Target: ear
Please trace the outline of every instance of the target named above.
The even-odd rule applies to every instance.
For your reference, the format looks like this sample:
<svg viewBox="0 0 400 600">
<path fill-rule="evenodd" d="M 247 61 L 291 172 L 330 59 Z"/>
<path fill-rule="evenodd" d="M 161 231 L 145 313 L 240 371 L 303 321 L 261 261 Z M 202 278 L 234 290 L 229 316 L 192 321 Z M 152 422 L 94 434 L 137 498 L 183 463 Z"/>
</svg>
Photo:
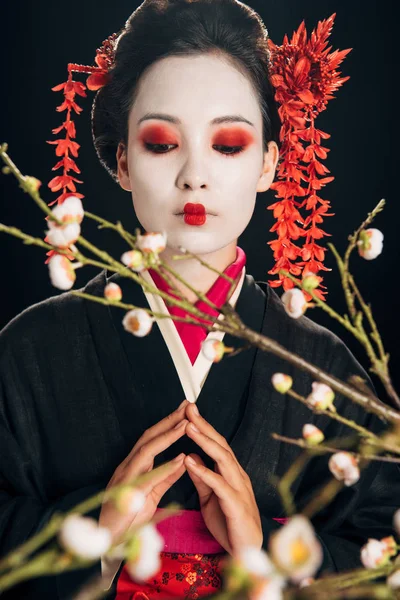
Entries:
<svg viewBox="0 0 400 600">
<path fill-rule="evenodd" d="M 268 142 L 268 151 L 264 153 L 264 159 L 263 168 L 257 187 L 256 192 L 262 192 L 268 190 L 274 179 L 277 165 L 279 157 L 279 150 L 277 144 L 273 141 Z"/>
<path fill-rule="evenodd" d="M 118 146 L 116 155 L 117 163 L 117 173 L 119 185 L 126 191 L 132 191 L 129 176 L 127 160 L 127 155 L 126 148 L 121 141 Z"/>
</svg>

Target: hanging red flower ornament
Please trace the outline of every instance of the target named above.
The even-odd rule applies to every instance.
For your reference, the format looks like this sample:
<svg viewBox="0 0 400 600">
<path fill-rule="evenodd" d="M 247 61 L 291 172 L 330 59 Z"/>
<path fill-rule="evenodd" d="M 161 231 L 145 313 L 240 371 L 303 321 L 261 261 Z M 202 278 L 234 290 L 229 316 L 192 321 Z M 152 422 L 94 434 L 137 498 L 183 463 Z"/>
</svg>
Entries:
<svg viewBox="0 0 400 600">
<path fill-rule="evenodd" d="M 71 171 L 79 174 L 81 172 L 73 158 L 78 158 L 79 144 L 75 141 L 76 135 L 75 123 L 70 119 L 72 110 L 79 115 L 82 111 L 75 100 L 76 95 L 86 97 L 86 89 L 97 91 L 109 81 L 110 75 L 109 71 L 114 62 L 115 47 L 118 34 L 114 33 L 102 42 L 102 46 L 96 50 L 95 62 L 97 66 L 88 66 L 68 63 L 68 80 L 50 89 L 55 92 L 63 91 L 64 99 L 63 103 L 56 108 L 58 112 L 67 111 L 66 117 L 62 125 L 52 130 L 55 135 L 64 130 L 66 137 L 46 142 L 56 146 L 55 152 L 57 157 L 62 157 L 51 170 L 62 169 L 62 175 L 58 175 L 49 180 L 48 187 L 55 193 L 61 192 L 54 201 L 49 203 L 49 207 L 56 203 L 61 204 L 71 195 L 81 199 L 85 196 L 77 191 L 75 183 L 83 184 L 82 180 L 78 179 L 69 173 Z M 85 83 L 73 80 L 73 72 L 90 74 Z M 56 252 L 52 250 L 47 253 L 46 265 Z"/>
<path fill-rule="evenodd" d="M 295 286 L 292 280 L 278 273 L 282 268 L 300 280 L 302 274 L 331 270 L 323 265 L 326 249 L 316 241 L 330 235 L 320 227 L 324 218 L 334 214 L 329 212 L 330 202 L 319 195 L 319 191 L 335 178 L 327 175 L 330 171 L 321 161 L 326 159 L 329 149 L 321 144 L 331 135 L 315 128 L 316 116 L 325 109 L 329 100 L 334 98 L 333 93 L 350 77 L 341 77 L 337 68 L 351 49 L 330 52 L 332 47 L 327 47 L 327 40 L 331 32 L 336 12 L 327 19 L 319 22 L 308 40 L 304 20 L 289 42 L 287 35 L 280 47 L 268 40 L 271 56 L 271 79 L 275 89 L 275 98 L 279 105 L 279 115 L 282 123 L 280 132 L 281 150 L 281 160 L 277 173 L 277 180 L 271 186 L 280 200 L 267 207 L 273 212 L 276 222 L 270 231 L 276 232 L 278 237 L 268 243 L 273 251 L 276 264 L 268 273 L 274 275 L 279 274 L 279 278 L 268 282 L 273 287 L 283 286 L 285 291 Z M 324 300 L 326 286 L 321 285 L 314 292 L 320 299 Z M 293 242 L 301 238 L 305 241 L 301 247 Z M 308 302 L 312 297 L 305 292 Z"/>
</svg>

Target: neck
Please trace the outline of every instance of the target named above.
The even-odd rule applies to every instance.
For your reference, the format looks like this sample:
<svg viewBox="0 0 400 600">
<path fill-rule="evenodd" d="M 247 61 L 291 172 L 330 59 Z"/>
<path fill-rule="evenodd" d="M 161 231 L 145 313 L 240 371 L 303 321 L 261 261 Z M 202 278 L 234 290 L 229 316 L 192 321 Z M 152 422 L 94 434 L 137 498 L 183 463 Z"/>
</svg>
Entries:
<svg viewBox="0 0 400 600">
<path fill-rule="evenodd" d="M 196 258 L 190 258 L 177 260 L 173 260 L 172 256 L 181 255 L 183 254 L 178 250 L 167 247 L 160 255 L 160 258 L 182 278 L 194 288 L 204 294 L 207 292 L 218 278 L 219 274 L 202 265 Z M 236 254 L 237 240 L 234 240 L 231 244 L 214 252 L 196 255 L 221 273 L 231 264 L 236 260 Z M 193 304 L 198 300 L 197 295 L 188 288 L 169 272 L 168 275 L 176 287 L 186 300 Z"/>
</svg>

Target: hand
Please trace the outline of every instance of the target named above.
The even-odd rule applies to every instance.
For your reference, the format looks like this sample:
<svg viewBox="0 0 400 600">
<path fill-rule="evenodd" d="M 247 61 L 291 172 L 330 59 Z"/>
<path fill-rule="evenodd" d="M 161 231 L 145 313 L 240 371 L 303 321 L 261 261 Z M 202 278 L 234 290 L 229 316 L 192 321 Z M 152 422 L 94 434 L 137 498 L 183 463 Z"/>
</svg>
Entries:
<svg viewBox="0 0 400 600">
<path fill-rule="evenodd" d="M 242 468 L 224 437 L 217 432 L 206 420 L 199 415 L 197 406 L 189 403 L 186 407 L 186 415 L 189 421 L 186 427 L 186 434 L 215 461 L 215 472 L 207 468 L 199 456 L 194 454 L 186 456 L 184 463 L 199 495 L 201 510 L 205 523 L 210 532 L 215 538 L 231 555 L 235 555 L 243 546 L 255 546 L 261 549 L 263 539 L 260 516 L 249 476 Z"/>
<path fill-rule="evenodd" d="M 140 475 L 152 471 L 154 463 L 154 458 L 184 435 L 188 421 L 185 417 L 185 407 L 189 403 L 185 400 L 175 411 L 146 431 L 139 439 L 129 454 L 117 468 L 109 482 L 106 489 L 125 483 L 129 484 Z M 154 476 L 147 477 L 145 482 L 136 487 L 147 496 L 144 507 L 137 514 L 124 515 L 117 508 L 113 500 L 109 500 L 102 505 L 99 521 L 99 525 L 106 527 L 111 531 L 113 544 L 133 525 L 137 526 L 150 520 L 153 516 L 160 500 L 165 493 L 182 475 L 186 469 L 184 463 L 185 454 L 182 453 L 174 459 L 164 464 L 162 469 L 154 470 Z"/>
</svg>

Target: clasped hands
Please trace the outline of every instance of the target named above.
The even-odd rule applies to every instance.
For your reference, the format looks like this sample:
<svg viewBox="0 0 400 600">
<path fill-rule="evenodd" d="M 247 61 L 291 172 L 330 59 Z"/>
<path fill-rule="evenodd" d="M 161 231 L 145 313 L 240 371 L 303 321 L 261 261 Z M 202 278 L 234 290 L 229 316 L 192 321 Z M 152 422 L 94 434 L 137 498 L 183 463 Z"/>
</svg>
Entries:
<svg viewBox="0 0 400 600">
<path fill-rule="evenodd" d="M 184 435 L 188 436 L 207 454 L 212 458 L 215 464 L 214 470 L 207 468 L 198 454 L 181 454 L 165 464 L 162 470 L 154 470 L 154 476 L 147 479 L 139 488 L 146 496 L 146 502 L 142 509 L 134 515 L 122 515 L 110 501 L 102 505 L 99 523 L 111 530 L 114 542 L 132 526 L 136 527 L 152 518 L 162 497 L 173 484 L 187 471 L 198 492 L 202 516 L 209 531 L 220 544 L 229 554 L 234 555 L 244 546 L 254 546 L 261 548 L 263 539 L 260 516 L 249 476 L 240 465 L 225 438 L 216 431 L 199 413 L 197 406 L 185 400 L 174 412 L 144 432 L 126 458 L 116 469 L 106 489 L 124 483 L 129 483 L 143 473 L 150 473 L 153 469 L 155 457 L 166 449 Z"/>
</svg>

